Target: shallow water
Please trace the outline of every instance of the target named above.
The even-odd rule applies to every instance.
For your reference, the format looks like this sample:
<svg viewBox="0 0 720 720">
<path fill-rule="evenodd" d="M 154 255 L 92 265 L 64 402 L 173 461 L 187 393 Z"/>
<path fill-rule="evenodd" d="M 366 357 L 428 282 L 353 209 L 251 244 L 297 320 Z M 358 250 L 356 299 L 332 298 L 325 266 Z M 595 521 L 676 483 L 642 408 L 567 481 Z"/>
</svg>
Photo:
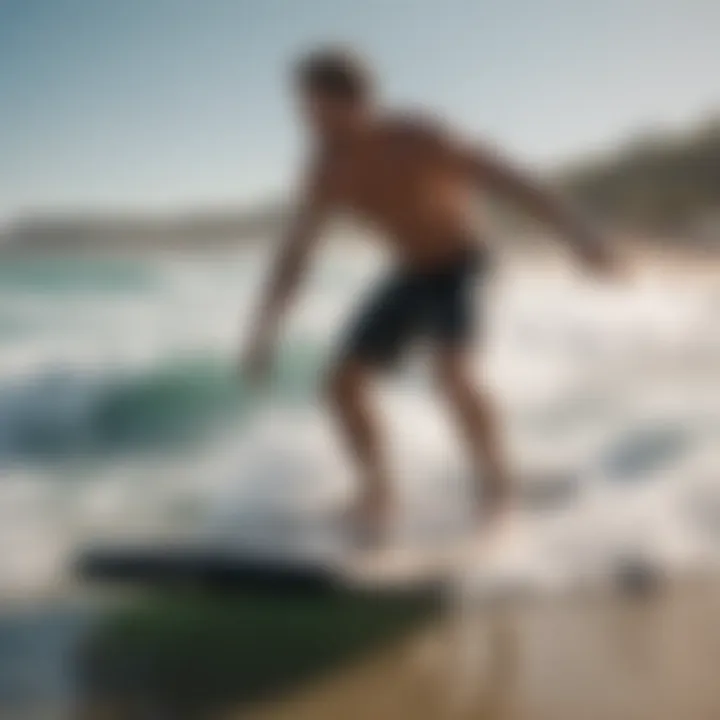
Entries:
<svg viewBox="0 0 720 720">
<path fill-rule="evenodd" d="M 344 317 L 382 269 L 374 255 L 337 250 L 320 260 L 287 330 L 273 383 L 265 396 L 250 390 L 235 378 L 234 359 L 267 259 L 261 254 L 133 260 L 34 259 L 0 274 L 2 357 L 0 361 L 0 543 L 19 549 L 0 558 L 0 596 L 34 592 L 54 583 L 76 544 L 90 537 L 191 529 L 218 534 L 231 531 L 238 517 L 266 511 L 303 514 L 337 506 L 352 492 L 352 474 L 316 397 L 316 387 Z M 526 583 L 546 589 L 601 575 L 619 558 L 639 553 L 671 572 L 675 567 L 717 562 L 720 551 L 713 513 L 697 511 L 720 504 L 720 382 L 717 371 L 720 347 L 713 320 L 719 284 L 709 278 L 666 281 L 650 272 L 633 286 L 596 286 L 561 268 L 539 270 L 516 263 L 504 263 L 486 290 L 486 354 L 477 356 L 505 411 L 508 442 L 526 498 L 526 525 L 533 540 L 506 562 Z M 379 387 L 392 460 L 408 523 L 431 522 L 463 513 L 471 470 L 429 383 L 421 354 L 400 375 Z"/>
<path fill-rule="evenodd" d="M 720 699 L 715 670 L 720 637 L 714 618 L 719 597 L 717 585 L 689 582 L 642 602 L 613 595 L 505 605 L 473 611 L 433 628 L 370 659 L 315 683 L 312 687 L 250 713 L 228 712 L 220 717 L 259 720 L 322 720 L 341 717 L 353 720 L 412 717 L 421 720 L 447 720 L 451 718 L 484 718 L 491 720 L 573 720 L 580 717 L 592 720 L 674 720 L 678 718 L 715 718 L 720 710 Z"/>
</svg>

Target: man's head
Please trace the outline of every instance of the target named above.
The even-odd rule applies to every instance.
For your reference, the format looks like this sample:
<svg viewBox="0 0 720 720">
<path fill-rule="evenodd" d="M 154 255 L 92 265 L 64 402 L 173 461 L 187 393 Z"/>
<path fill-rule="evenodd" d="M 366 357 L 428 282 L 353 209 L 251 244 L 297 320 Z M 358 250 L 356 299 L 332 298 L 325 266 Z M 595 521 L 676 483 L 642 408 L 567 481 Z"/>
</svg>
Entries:
<svg viewBox="0 0 720 720">
<path fill-rule="evenodd" d="M 295 79 L 304 114 L 314 130 L 322 135 L 339 135 L 350 131 L 358 125 L 366 115 L 372 102 L 373 84 L 369 71 L 358 58 L 346 50 L 331 48 L 313 52 L 300 59 L 295 68 Z"/>
</svg>

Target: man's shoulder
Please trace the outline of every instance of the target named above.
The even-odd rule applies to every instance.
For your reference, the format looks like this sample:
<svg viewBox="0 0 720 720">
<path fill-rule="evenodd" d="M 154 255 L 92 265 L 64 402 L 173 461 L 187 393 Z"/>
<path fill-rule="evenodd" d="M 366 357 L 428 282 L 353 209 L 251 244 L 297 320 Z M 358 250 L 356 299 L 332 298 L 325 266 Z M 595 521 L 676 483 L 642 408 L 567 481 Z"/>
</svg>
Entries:
<svg viewBox="0 0 720 720">
<path fill-rule="evenodd" d="M 308 151 L 306 156 L 304 165 L 307 177 L 315 186 L 320 186 L 329 181 L 333 165 L 333 153 L 330 147 L 318 143 L 313 145 Z"/>
<path fill-rule="evenodd" d="M 446 122 L 430 113 L 416 110 L 403 110 L 390 113 L 384 116 L 381 121 L 383 130 L 392 138 L 428 143 L 444 142 L 453 136 L 452 131 Z"/>
</svg>

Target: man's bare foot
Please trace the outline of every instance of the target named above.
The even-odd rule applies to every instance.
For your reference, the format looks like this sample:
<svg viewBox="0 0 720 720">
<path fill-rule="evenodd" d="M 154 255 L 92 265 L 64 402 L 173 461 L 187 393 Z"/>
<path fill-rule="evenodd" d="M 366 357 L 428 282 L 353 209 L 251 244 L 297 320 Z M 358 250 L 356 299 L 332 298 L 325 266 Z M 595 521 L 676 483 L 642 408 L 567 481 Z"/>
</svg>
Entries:
<svg viewBox="0 0 720 720">
<path fill-rule="evenodd" d="M 389 496 L 378 494 L 365 494 L 352 506 L 348 509 L 345 518 L 356 541 L 363 546 L 381 546 L 387 542 L 394 514 L 394 504 Z"/>
<path fill-rule="evenodd" d="M 514 499 L 510 493 L 499 493 L 486 496 L 483 502 L 479 504 L 477 516 L 477 530 L 481 536 L 487 538 L 491 536 L 495 537 L 503 532 L 507 527 L 515 515 L 517 510 L 517 506 Z"/>
</svg>

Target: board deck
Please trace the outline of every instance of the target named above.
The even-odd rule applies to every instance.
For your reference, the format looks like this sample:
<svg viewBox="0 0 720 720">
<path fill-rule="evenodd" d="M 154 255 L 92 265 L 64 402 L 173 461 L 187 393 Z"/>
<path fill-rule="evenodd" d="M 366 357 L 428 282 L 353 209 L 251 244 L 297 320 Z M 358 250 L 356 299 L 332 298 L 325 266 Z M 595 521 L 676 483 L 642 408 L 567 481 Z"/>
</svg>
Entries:
<svg viewBox="0 0 720 720">
<path fill-rule="evenodd" d="M 198 543 L 135 543 L 115 545 L 93 545 L 80 551 L 75 560 L 75 573 L 83 581 L 137 585 L 149 587 L 173 587 L 230 588 L 245 591 L 268 590 L 322 593 L 331 590 L 336 580 L 329 567 L 320 563 L 294 562 L 278 557 L 263 557 L 243 551 Z"/>
<path fill-rule="evenodd" d="M 345 556 L 342 561 L 330 562 L 310 559 L 290 560 L 275 556 L 260 556 L 234 549 L 189 544 L 157 546 L 136 544 L 131 546 L 92 546 L 78 554 L 76 571 L 83 580 L 151 586 L 176 586 L 181 585 L 231 587 L 242 590 L 287 590 L 316 593 L 335 592 L 341 589 L 399 591 L 442 584 L 449 579 L 454 568 L 453 559 L 459 560 L 459 554 L 419 551 L 410 548 L 360 552 Z"/>
<path fill-rule="evenodd" d="M 340 589 L 390 591 L 445 586 L 473 566 L 482 565 L 493 532 L 452 518 L 448 522 L 412 523 L 384 548 L 373 549 L 357 545 L 347 527 L 334 513 L 307 515 L 298 514 L 265 516 L 253 513 L 245 519 L 237 518 L 224 534 L 216 532 L 192 540 L 119 544 L 95 543 L 86 548 L 77 555 L 76 569 L 81 579 L 96 582 L 110 582 L 149 586 L 220 586 L 248 590 L 268 588 L 318 592 L 336 592 Z"/>
<path fill-rule="evenodd" d="M 393 545 L 378 549 L 347 548 L 336 556 L 308 553 L 291 555 L 276 551 L 262 551 L 236 544 L 206 543 L 182 543 L 114 545 L 94 545 L 80 552 L 77 558 L 76 571 L 85 581 L 121 583 L 145 586 L 176 586 L 225 587 L 243 591 L 270 590 L 321 593 L 347 591 L 401 592 L 444 587 L 460 576 L 465 569 L 481 563 L 487 543 L 480 540 L 477 534 L 467 534 L 435 545 Z"/>
</svg>

